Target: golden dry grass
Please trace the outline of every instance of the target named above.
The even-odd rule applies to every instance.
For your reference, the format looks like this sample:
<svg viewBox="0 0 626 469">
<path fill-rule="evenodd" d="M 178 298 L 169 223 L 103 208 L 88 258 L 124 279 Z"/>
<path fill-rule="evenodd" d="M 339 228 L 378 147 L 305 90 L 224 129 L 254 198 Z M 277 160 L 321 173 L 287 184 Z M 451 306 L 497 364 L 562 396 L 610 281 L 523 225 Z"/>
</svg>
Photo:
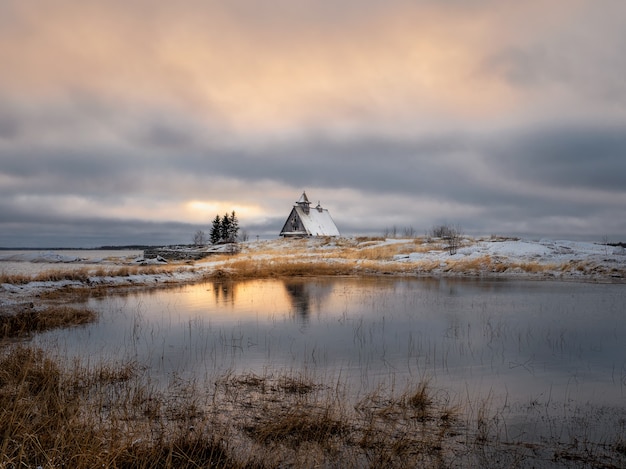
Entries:
<svg viewBox="0 0 626 469">
<path fill-rule="evenodd" d="M 154 275 L 164 273 L 170 273 L 182 268 L 179 264 L 168 264 L 156 266 L 152 265 L 112 266 L 100 266 L 96 268 L 92 268 L 84 267 L 72 269 L 58 269 L 52 268 L 33 275 L 15 274 L 10 274 L 4 273 L 0 274 L 0 283 L 4 283 L 17 285 L 21 285 L 33 282 L 56 282 L 66 280 L 86 283 L 93 277 L 125 277 L 139 274 Z"/>
<path fill-rule="evenodd" d="M 467 258 L 463 258 L 456 260 L 449 260 L 446 264 L 446 270 L 453 272 L 470 272 L 491 271 L 493 263 L 491 257 L 487 255 L 484 256 Z"/>
<path fill-rule="evenodd" d="M 347 433 L 349 428 L 344 419 L 329 406 L 319 408 L 303 406 L 294 406 L 278 409 L 274 412 L 268 412 L 259 420 L 244 428 L 250 437 L 263 444 L 275 444 L 279 443 L 293 447 L 312 442 L 322 445 L 331 445 L 333 439 Z"/>
<path fill-rule="evenodd" d="M 329 262 L 313 258 L 307 259 L 297 259 L 282 256 L 269 259 L 237 259 L 226 262 L 217 270 L 209 275 L 211 277 L 223 277 L 244 279 L 251 278 L 290 277 L 315 276 L 336 275 L 348 275 L 354 273 L 354 265 L 345 263 L 335 262 Z"/>
<path fill-rule="evenodd" d="M 527 263 L 514 264 L 510 267 L 514 268 L 519 267 L 522 271 L 530 273 L 538 273 L 555 270 L 559 267 L 557 265 L 552 263 L 544 264 L 537 262 L 525 262 Z"/>
<path fill-rule="evenodd" d="M 415 239 L 381 245 L 377 242 L 365 242 L 350 246 L 332 253 L 326 254 L 329 256 L 346 259 L 358 259 L 362 260 L 389 261 L 393 260 L 394 256 L 415 253 L 422 253 L 432 251 L 442 251 L 442 246 L 436 243 L 428 243 L 419 237 Z"/>
<path fill-rule="evenodd" d="M 41 309 L 36 309 L 34 307 L 25 307 L 20 311 L 9 314 L 0 315 L 0 338 L 17 337 L 56 328 L 74 326 L 88 323 L 96 320 L 96 315 L 93 311 L 82 308 L 74 308 L 66 306 L 48 306 Z"/>
<path fill-rule="evenodd" d="M 0 351 L 0 467 L 147 468 L 209 467 L 238 468 L 307 467 L 340 463 L 342 467 L 362 467 L 365 460 L 379 461 L 396 458 L 388 467 L 409 467 L 397 464 L 400 456 L 412 465 L 432 461 L 432 454 L 413 451 L 417 446 L 436 453 L 443 450 L 446 431 L 441 431 L 440 411 L 424 385 L 396 399 L 379 395 L 362 400 L 354 413 L 332 394 L 323 394 L 329 387 L 316 384 L 305 376 L 284 374 L 277 377 L 252 375 L 232 376 L 216 381 L 215 393 L 210 401 L 199 399 L 200 391 L 192 385 L 177 385 L 165 391 L 156 391 L 142 379 L 140 368 L 132 362 L 115 366 L 103 365 L 88 369 L 76 364 L 65 369 L 40 349 L 17 345 Z M 393 409 L 383 418 L 379 410 L 381 404 Z M 418 422 L 412 419 L 414 415 L 429 415 Z M 454 418 L 446 418 L 446 428 L 451 428 Z"/>
<path fill-rule="evenodd" d="M 130 421 L 113 414 L 128 410 L 128 406 L 139 406 L 139 400 L 134 399 L 140 391 L 148 395 L 147 389 L 132 385 L 134 371 L 126 371 L 120 375 L 77 368 L 67 372 L 39 349 L 17 346 L 3 352 L 0 356 L 0 467 L 71 467 L 76 469 L 99 467 L 125 468 L 226 467 L 245 467 L 228 458 L 221 442 L 202 432 L 181 432 L 173 428 L 166 434 L 160 436 L 151 435 L 145 414 L 139 421 Z"/>
<path fill-rule="evenodd" d="M 10 274 L 2 272 L 0 275 L 0 284 L 5 284 L 3 283 L 18 285 L 26 284 L 30 282 L 32 278 L 28 275 L 20 274 Z"/>
<path fill-rule="evenodd" d="M 143 368 L 134 362 L 96 365 L 88 368 L 76 363 L 63 365 L 40 349 L 17 344 L 0 350 L 0 467 L 145 468 L 223 468 L 340 467 L 354 468 L 369 467 L 409 468 L 416 467 L 499 467 L 503 460 L 489 461 L 489 454 L 497 454 L 501 458 L 516 449 L 506 442 L 500 445 L 491 432 L 493 418 L 485 405 L 480 405 L 472 420 L 462 420 L 463 410 L 442 390 L 432 389 L 427 381 L 414 383 L 398 394 L 379 389 L 352 403 L 339 383 L 319 383 L 302 373 L 282 373 L 278 375 L 228 374 L 206 387 L 174 379 L 166 389 L 157 390 L 148 383 Z M 584 454 L 585 460 L 595 467 L 621 467 L 625 455 L 623 438 L 603 445 L 603 452 L 595 460 L 593 454 Z M 541 450 L 566 463 L 580 456 L 579 451 L 562 447 L 555 451 L 546 443 L 544 449 L 534 444 L 533 451 Z M 525 456 L 523 443 L 516 443 Z M 523 458 L 517 462 L 534 462 Z"/>
</svg>

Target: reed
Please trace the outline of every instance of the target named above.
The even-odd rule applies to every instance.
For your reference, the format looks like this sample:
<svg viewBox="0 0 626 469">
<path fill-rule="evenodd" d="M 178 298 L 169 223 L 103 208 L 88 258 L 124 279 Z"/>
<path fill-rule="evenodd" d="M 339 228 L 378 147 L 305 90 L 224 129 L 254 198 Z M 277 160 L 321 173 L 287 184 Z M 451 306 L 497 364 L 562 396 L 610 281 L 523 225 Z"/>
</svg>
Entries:
<svg viewBox="0 0 626 469">
<path fill-rule="evenodd" d="M 274 408 L 264 414 L 262 418 L 245 428 L 248 435 L 255 440 L 265 445 L 280 443 L 292 447 L 296 447 L 310 442 L 329 447 L 335 438 L 340 438 L 349 432 L 349 427 L 342 415 L 336 412 L 336 409 L 331 406 L 310 407 L 301 405 L 287 408 Z"/>
<path fill-rule="evenodd" d="M 203 432 L 181 432 L 171 425 L 167 432 L 160 434 L 149 432 L 151 416 L 142 415 L 140 419 L 130 421 L 120 417 L 121 410 L 136 404 L 129 396 L 147 388 L 136 379 L 136 372 L 126 368 L 122 374 L 76 367 L 67 372 L 41 350 L 20 345 L 3 351 L 0 357 L 0 467 L 68 467 L 79 468 L 102 467 L 139 468 L 166 467 L 245 467 L 228 458 L 222 442 L 214 435 Z M 163 397 L 153 394 L 155 400 Z M 166 418 L 159 423 L 167 424 Z"/>
<path fill-rule="evenodd" d="M 20 311 L 0 315 L 0 339 L 14 337 L 18 337 L 57 328 L 86 324 L 95 320 L 97 316 L 93 311 L 85 308 L 75 308 L 67 306 L 47 306 L 41 309 L 35 308 L 33 304 Z"/>
<path fill-rule="evenodd" d="M 620 467 L 626 460 L 623 437 L 605 444 L 599 451 L 582 440 L 577 447 L 560 446 L 551 451 L 551 443 L 525 445 L 523 441 L 499 441 L 497 434 L 498 414 L 491 409 L 489 400 L 469 404 L 469 410 L 453 404 L 446 392 L 431 387 L 428 380 L 408 385 L 400 393 L 380 388 L 354 402 L 340 382 L 319 381 L 304 372 L 284 372 L 261 374 L 228 372 L 205 385 L 173 378 L 165 388 L 152 387 L 143 367 L 134 362 L 97 364 L 89 367 L 76 363 L 65 363 L 36 348 L 19 344 L 0 349 L 0 468 L 31 467 L 191 468 L 204 467 L 227 468 L 326 467 L 393 467 L 521 467 L 534 462 L 583 463 L 593 467 Z"/>
<path fill-rule="evenodd" d="M 136 363 L 98 365 L 90 369 L 77 364 L 65 367 L 40 349 L 18 345 L 0 351 L 0 467 L 135 467 L 144 468 L 211 467 L 256 468 L 325 466 L 339 464 L 343 467 L 362 467 L 366 462 L 387 461 L 389 467 L 405 467 L 433 460 L 433 454 L 443 450 L 441 419 L 437 420 L 437 404 L 425 385 L 396 398 L 380 394 L 364 400 L 353 411 L 336 392 L 337 386 L 320 385 L 302 373 L 260 376 L 230 374 L 216 381 L 212 399 L 202 398 L 202 389 L 192 384 L 175 382 L 162 392 L 152 388 Z M 381 404 L 394 409 L 382 416 Z M 426 412 L 430 418 L 413 419 Z M 419 422 L 421 430 L 416 432 L 415 422 Z"/>
</svg>

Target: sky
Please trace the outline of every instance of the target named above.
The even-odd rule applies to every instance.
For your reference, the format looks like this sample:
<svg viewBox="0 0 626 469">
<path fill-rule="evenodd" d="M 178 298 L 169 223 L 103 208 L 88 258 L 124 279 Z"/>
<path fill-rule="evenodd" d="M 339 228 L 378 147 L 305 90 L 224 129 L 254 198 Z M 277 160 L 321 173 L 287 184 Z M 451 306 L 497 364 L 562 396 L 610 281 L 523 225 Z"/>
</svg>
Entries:
<svg viewBox="0 0 626 469">
<path fill-rule="evenodd" d="M 285 0 L 183 0 L 176 2 L 160 0 L 0 0 L 0 247 L 93 247 L 105 245 L 189 243 L 197 230 L 209 231 L 214 216 L 235 210 L 242 228 L 251 238 L 277 236 L 291 208 L 302 192 L 329 210 L 342 234 L 381 234 L 394 226 L 424 234 L 441 223 L 458 226 L 465 234 L 626 241 L 626 3 L 622 0 Z"/>
</svg>

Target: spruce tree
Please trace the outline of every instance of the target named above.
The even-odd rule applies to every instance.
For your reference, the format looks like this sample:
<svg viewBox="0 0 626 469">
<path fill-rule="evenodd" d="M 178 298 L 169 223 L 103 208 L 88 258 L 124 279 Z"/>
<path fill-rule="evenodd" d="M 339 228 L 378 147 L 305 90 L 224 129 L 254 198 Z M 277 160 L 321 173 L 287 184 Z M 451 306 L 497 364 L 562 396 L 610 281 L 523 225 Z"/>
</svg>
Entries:
<svg viewBox="0 0 626 469">
<path fill-rule="evenodd" d="M 229 242 L 230 240 L 229 238 L 231 233 L 230 232 L 230 226 L 231 222 L 228 213 L 226 213 L 223 217 L 221 221 L 220 232 L 220 236 L 222 241 Z"/>
<path fill-rule="evenodd" d="M 239 223 L 234 210 L 233 210 L 231 214 L 230 220 L 229 231 L 229 236 L 228 240 L 231 242 L 236 242 L 238 237 L 239 227 Z"/>
<path fill-rule="evenodd" d="M 210 240 L 212 244 L 215 244 L 219 242 L 221 238 L 221 220 L 219 215 L 216 215 L 215 219 L 213 220 L 211 229 L 210 234 Z"/>
</svg>

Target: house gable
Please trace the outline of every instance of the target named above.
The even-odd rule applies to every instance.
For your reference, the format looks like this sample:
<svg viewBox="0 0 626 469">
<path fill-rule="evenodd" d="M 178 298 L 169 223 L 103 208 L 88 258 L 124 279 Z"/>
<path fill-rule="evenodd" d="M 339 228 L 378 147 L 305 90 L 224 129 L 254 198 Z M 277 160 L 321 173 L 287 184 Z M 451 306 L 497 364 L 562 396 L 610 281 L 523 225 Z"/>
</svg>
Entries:
<svg viewBox="0 0 626 469">
<path fill-rule="evenodd" d="M 315 208 L 310 209 L 310 202 L 304 192 L 292 209 L 281 231 L 280 235 L 285 237 L 320 236 L 339 236 L 340 234 L 328 210 L 323 208 L 318 204 Z"/>
</svg>

